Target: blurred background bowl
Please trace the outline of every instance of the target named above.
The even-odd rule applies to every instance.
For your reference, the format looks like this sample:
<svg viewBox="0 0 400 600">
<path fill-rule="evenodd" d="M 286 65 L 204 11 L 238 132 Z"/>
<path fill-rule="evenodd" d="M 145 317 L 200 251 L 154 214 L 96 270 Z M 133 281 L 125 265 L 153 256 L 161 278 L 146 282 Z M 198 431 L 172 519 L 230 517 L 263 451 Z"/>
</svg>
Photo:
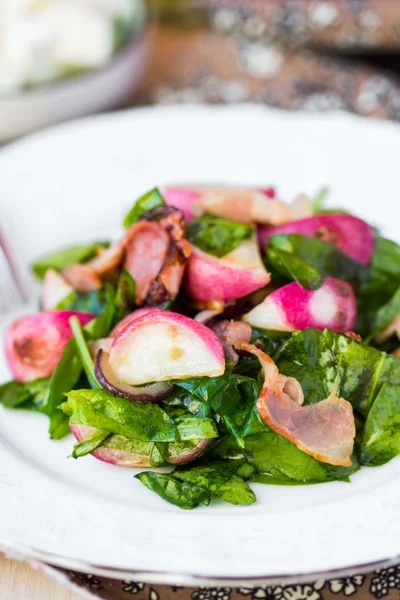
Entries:
<svg viewBox="0 0 400 600">
<path fill-rule="evenodd" d="M 148 51 L 151 43 L 150 15 L 147 13 L 143 23 L 133 35 L 131 40 L 121 48 L 105 66 L 71 77 L 11 95 L 0 96 L 0 144 L 36 130 L 73 118 L 121 106 L 131 98 L 136 89 L 147 62 Z"/>
</svg>

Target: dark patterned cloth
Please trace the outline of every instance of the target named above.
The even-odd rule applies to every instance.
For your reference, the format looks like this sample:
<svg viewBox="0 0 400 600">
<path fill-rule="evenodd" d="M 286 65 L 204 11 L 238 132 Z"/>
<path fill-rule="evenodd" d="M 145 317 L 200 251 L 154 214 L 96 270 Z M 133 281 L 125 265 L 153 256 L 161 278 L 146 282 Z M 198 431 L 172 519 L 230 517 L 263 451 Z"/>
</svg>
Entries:
<svg viewBox="0 0 400 600">
<path fill-rule="evenodd" d="M 136 104 L 189 102 L 228 103 L 253 101 L 287 109 L 319 110 L 345 109 L 362 115 L 400 120 L 400 82 L 395 72 L 385 72 L 364 61 L 344 59 L 292 47 L 314 42 L 341 48 L 400 47 L 400 0 L 345 0 L 341 1 L 303 0 L 246 0 L 239 6 L 233 1 L 200 0 L 211 9 L 211 29 L 181 30 L 170 26 L 158 29 L 149 68 Z M 88 597 L 110 600 L 230 600 L 342 600 L 350 596 L 358 600 L 400 600 L 400 565 L 366 574 L 355 574 L 350 577 L 318 581 L 312 584 L 269 586 L 249 588 L 207 587 L 189 588 L 148 585 L 144 583 L 126 580 L 122 581 L 46 567 L 46 572 L 58 578 L 62 575 L 66 584 Z"/>
</svg>

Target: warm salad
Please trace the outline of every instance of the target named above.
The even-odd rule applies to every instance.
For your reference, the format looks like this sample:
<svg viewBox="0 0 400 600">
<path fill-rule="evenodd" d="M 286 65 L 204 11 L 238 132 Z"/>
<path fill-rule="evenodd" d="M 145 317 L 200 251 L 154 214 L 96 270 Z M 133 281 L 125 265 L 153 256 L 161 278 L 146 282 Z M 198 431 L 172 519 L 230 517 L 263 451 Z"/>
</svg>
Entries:
<svg viewBox="0 0 400 600">
<path fill-rule="evenodd" d="M 166 500 L 187 510 L 217 498 L 236 505 L 248 505 L 256 501 L 250 482 L 289 486 L 347 479 L 362 466 L 382 465 L 400 453 L 400 340 L 400 246 L 382 237 L 371 225 L 343 211 L 324 210 L 324 191 L 311 202 L 304 194 L 289 205 L 278 199 L 274 189 L 204 188 L 153 189 L 137 201 L 124 220 L 125 231 L 116 243 L 98 242 L 66 248 L 39 260 L 32 269 L 43 282 L 40 312 L 15 321 L 5 333 L 5 354 L 14 379 L 0 387 L 0 402 L 7 408 L 31 409 L 49 415 L 51 439 L 59 439 L 71 432 L 77 438 L 71 454 L 76 460 L 89 454 L 113 465 L 139 469 L 136 479 Z"/>
</svg>

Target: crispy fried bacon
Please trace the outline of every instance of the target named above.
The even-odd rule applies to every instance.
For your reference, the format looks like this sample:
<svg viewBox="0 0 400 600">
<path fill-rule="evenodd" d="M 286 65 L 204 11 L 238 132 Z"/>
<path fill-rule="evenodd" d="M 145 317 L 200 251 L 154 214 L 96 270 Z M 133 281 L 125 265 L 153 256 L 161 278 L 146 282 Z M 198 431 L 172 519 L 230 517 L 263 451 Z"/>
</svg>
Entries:
<svg viewBox="0 0 400 600">
<path fill-rule="evenodd" d="M 264 384 L 257 403 L 257 408 L 263 421 L 274 431 L 295 444 L 299 449 L 320 461 L 339 466 L 351 466 L 351 456 L 353 451 L 355 432 L 354 416 L 351 404 L 338 396 L 334 392 L 327 398 L 315 404 L 302 406 L 304 399 L 303 391 L 297 379 L 280 375 L 277 367 L 271 358 L 253 345 L 242 342 L 235 344 L 236 349 L 248 352 L 258 357 L 264 371 Z"/>
</svg>

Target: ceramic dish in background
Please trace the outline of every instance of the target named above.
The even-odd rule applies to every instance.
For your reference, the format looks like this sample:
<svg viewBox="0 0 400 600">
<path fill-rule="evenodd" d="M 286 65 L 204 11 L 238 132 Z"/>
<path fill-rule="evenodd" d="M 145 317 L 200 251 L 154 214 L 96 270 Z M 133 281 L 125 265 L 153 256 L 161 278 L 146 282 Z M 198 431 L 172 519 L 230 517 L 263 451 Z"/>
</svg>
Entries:
<svg viewBox="0 0 400 600">
<path fill-rule="evenodd" d="M 47 420 L 37 412 L 0 410 L 0 546 L 20 555 L 79 570 L 172 585 L 251 585 L 257 583 L 316 580 L 321 576 L 334 578 L 397 561 L 400 554 L 400 457 L 378 468 L 365 468 L 353 475 L 351 484 L 336 481 L 317 486 L 254 486 L 258 501 L 247 508 L 218 504 L 189 513 L 162 501 L 134 479 L 135 470 L 119 469 L 88 457 L 75 461 L 66 458 L 71 452 L 72 438 L 54 442 L 47 438 Z M 139 109 L 72 122 L 16 143 L 0 151 L 0 210 L 2 225 L 17 255 L 20 268 L 27 275 L 29 263 L 44 252 L 76 242 L 118 236 L 122 218 L 136 197 L 153 186 L 175 182 L 222 183 L 264 187 L 275 183 L 283 198 L 293 198 L 301 189 L 310 194 L 329 184 L 331 206 L 342 206 L 382 228 L 382 233 L 399 241 L 398 225 L 400 206 L 392 201 L 398 185 L 397 148 L 400 142 L 400 126 L 388 122 L 367 120 L 343 113 L 317 115 L 281 112 L 256 106 L 224 107 L 182 107 Z M 0 383 L 9 378 L 0 348 Z M 9 313 L 0 319 L 0 332 L 18 315 Z M 38 310 L 33 302 L 24 312 Z"/>
<path fill-rule="evenodd" d="M 105 66 L 84 73 L 36 86 L 29 90 L 9 95 L 0 96 L 0 143 L 6 142 L 25 134 L 66 120 L 120 106 L 133 94 L 145 66 L 151 35 L 146 4 L 143 0 L 143 10 L 139 16 L 140 21 L 135 28 L 131 38 L 112 58 Z"/>
</svg>

